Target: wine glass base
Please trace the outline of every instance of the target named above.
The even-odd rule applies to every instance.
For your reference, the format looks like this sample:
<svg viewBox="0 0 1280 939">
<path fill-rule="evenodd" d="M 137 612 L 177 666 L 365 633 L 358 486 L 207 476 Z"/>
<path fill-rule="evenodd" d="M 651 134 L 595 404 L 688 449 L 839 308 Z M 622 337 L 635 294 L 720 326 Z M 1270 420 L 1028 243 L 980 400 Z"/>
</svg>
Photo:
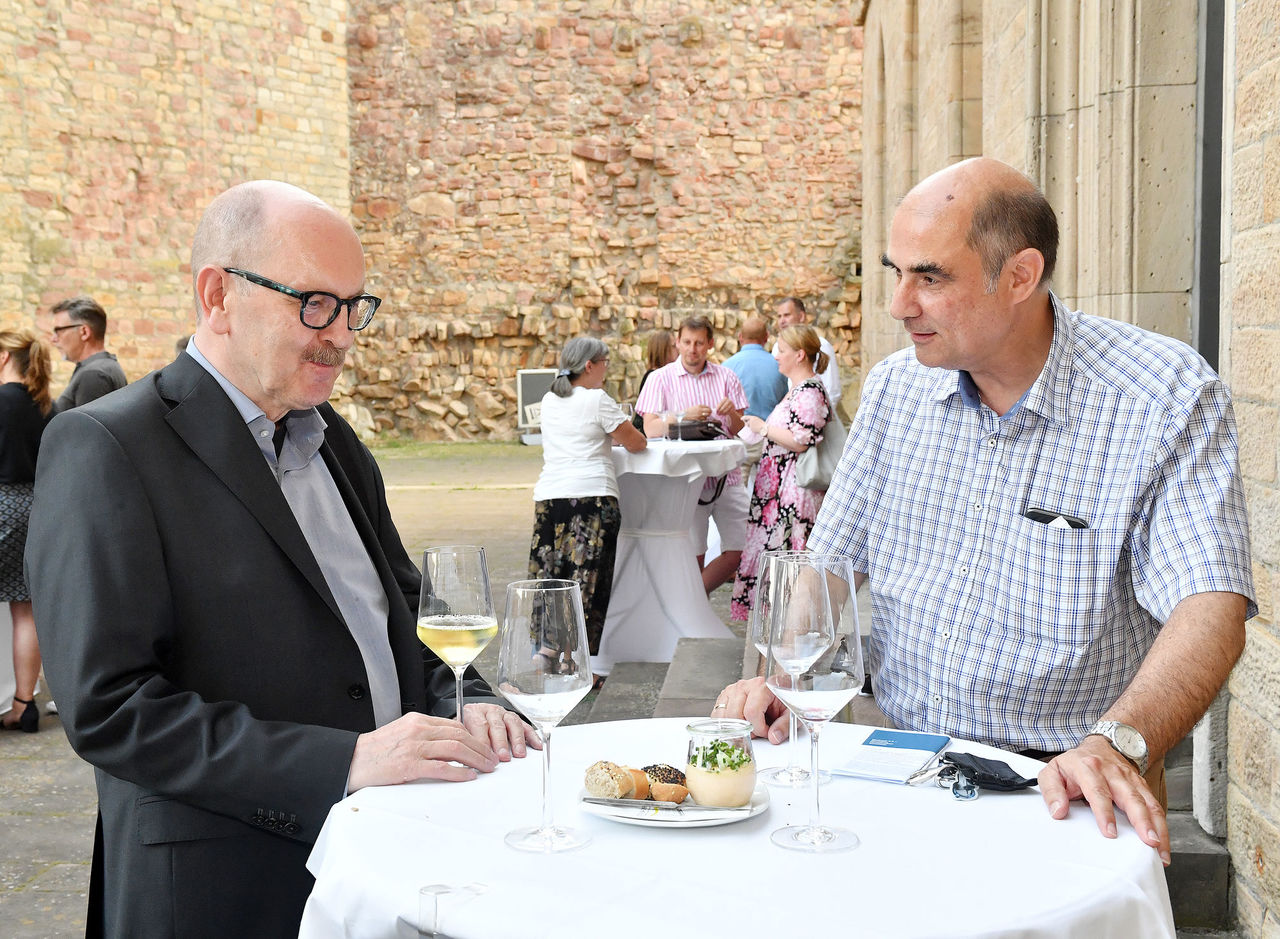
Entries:
<svg viewBox="0 0 1280 939">
<path fill-rule="evenodd" d="M 810 786 L 810 771 L 802 767 L 794 766 L 777 767 L 758 771 L 757 777 L 763 780 L 767 785 L 782 788 L 805 788 Z M 819 785 L 823 785 L 831 781 L 831 774 L 824 770 L 819 770 Z"/>
<path fill-rule="evenodd" d="M 787 849 L 813 853 L 832 853 L 858 848 L 860 841 L 856 834 L 849 830 L 824 826 L 790 826 L 774 831 L 771 836 L 772 843 Z"/>
<path fill-rule="evenodd" d="M 591 840 L 590 836 L 574 829 L 556 826 L 551 828 L 526 827 L 511 831 L 505 837 L 505 843 L 513 849 L 536 853 L 555 853 L 576 850 L 589 844 Z"/>
</svg>

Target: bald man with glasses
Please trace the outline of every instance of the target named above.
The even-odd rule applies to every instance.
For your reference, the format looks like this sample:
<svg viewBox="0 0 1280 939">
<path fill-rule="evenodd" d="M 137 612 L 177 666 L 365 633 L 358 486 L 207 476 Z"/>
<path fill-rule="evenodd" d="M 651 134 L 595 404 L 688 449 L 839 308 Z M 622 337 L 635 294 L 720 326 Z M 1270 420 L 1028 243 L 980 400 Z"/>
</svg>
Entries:
<svg viewBox="0 0 1280 939">
<path fill-rule="evenodd" d="M 73 748 L 96 768 L 99 808 L 87 932 L 107 936 L 295 936 L 312 880 L 304 864 L 330 808 L 351 790 L 428 778 L 464 782 L 525 754 L 534 732 L 500 702 L 473 670 L 467 677 L 465 720 L 456 722 L 453 671 L 424 649 L 414 633 L 421 575 L 407 556 L 389 513 L 383 483 L 370 453 L 327 401 L 358 332 L 369 324 L 381 302 L 366 292 L 364 250 L 348 221 L 313 195 L 283 183 L 262 181 L 236 186 L 214 199 L 195 235 L 191 265 L 198 320 L 194 338 L 172 364 L 116 394 L 54 418 L 43 440 L 26 562 L 47 674 Z"/>
</svg>

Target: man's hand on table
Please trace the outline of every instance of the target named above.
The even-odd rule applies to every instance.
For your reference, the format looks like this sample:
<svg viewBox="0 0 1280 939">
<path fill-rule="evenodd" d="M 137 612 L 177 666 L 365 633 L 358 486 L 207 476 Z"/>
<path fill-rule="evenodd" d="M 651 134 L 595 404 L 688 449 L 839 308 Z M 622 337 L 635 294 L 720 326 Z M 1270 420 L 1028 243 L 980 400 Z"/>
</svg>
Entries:
<svg viewBox="0 0 1280 939">
<path fill-rule="evenodd" d="M 766 685 L 763 677 L 739 680 L 721 691 L 712 712 L 712 717 L 742 718 L 751 722 L 753 736 L 768 737 L 771 743 L 778 744 L 786 740 L 789 735 L 789 720 L 787 710 Z"/>
<path fill-rule="evenodd" d="M 1124 811 L 1140 838 L 1158 851 L 1164 864 L 1170 864 L 1170 840 L 1165 812 L 1135 767 L 1100 736 L 1089 736 L 1077 748 L 1065 752 L 1048 764 L 1037 778 L 1042 795 L 1052 817 L 1059 820 L 1066 817 L 1071 799 L 1084 799 L 1094 813 L 1100 831 L 1108 838 L 1116 838 L 1115 807 Z M 751 722 L 753 736 L 766 737 L 774 744 L 782 743 L 790 733 L 786 709 L 767 687 L 763 678 L 757 677 L 732 684 L 719 694 L 711 716 L 747 719 Z"/>
<path fill-rule="evenodd" d="M 465 728 L 455 720 L 411 713 L 357 738 L 348 778 L 348 793 L 368 786 L 397 784 L 423 779 L 465 781 L 495 770 L 500 762 L 527 755 L 526 743 L 540 749 L 541 744 L 534 731 L 513 712 L 492 704 L 467 704 L 464 713 Z"/>
<path fill-rule="evenodd" d="M 1048 764 L 1038 778 L 1043 799 L 1055 819 L 1066 818 L 1070 800 L 1081 798 L 1089 804 L 1101 832 L 1108 838 L 1117 837 L 1114 808 L 1122 809 L 1141 839 L 1158 851 L 1165 866 L 1170 864 L 1170 839 L 1165 811 L 1133 764 L 1113 748 L 1104 737 L 1094 735 L 1085 738 L 1075 749 L 1066 751 Z"/>
<path fill-rule="evenodd" d="M 487 741 L 501 762 L 507 762 L 513 758 L 525 758 L 528 745 L 541 750 L 542 743 L 533 727 L 526 723 L 516 712 L 497 705 L 476 703 L 464 705 L 464 724 L 471 734 L 481 740 Z"/>
</svg>

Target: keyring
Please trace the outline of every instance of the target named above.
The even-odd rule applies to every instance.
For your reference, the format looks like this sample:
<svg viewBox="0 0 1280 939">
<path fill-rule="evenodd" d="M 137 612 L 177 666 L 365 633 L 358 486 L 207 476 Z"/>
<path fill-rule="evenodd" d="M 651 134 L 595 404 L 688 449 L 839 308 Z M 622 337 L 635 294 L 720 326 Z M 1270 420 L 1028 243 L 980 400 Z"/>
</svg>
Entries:
<svg viewBox="0 0 1280 939">
<path fill-rule="evenodd" d="M 939 788 L 949 789 L 953 797 L 959 801 L 971 801 L 977 798 L 980 791 L 976 784 L 962 771 L 957 767 L 951 764 L 945 764 L 939 771 L 936 778 Z"/>
</svg>

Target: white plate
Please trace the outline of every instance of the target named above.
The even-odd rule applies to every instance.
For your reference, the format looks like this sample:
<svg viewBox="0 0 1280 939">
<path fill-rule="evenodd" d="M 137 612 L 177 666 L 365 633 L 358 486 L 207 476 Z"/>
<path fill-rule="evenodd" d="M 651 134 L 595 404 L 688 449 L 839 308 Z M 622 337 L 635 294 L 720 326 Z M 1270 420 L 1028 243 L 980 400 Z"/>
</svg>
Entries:
<svg viewBox="0 0 1280 939">
<path fill-rule="evenodd" d="M 719 826 L 737 822 L 762 814 L 769 806 L 770 798 L 767 786 L 760 784 L 755 789 L 746 811 L 740 809 L 726 810 L 722 812 L 706 809 L 682 812 L 654 807 L 645 808 L 639 801 L 635 807 L 594 804 L 580 801 L 580 808 L 587 813 L 610 820 L 633 825 L 660 828 L 689 828 Z M 585 788 L 580 794 L 586 796 Z"/>
</svg>

